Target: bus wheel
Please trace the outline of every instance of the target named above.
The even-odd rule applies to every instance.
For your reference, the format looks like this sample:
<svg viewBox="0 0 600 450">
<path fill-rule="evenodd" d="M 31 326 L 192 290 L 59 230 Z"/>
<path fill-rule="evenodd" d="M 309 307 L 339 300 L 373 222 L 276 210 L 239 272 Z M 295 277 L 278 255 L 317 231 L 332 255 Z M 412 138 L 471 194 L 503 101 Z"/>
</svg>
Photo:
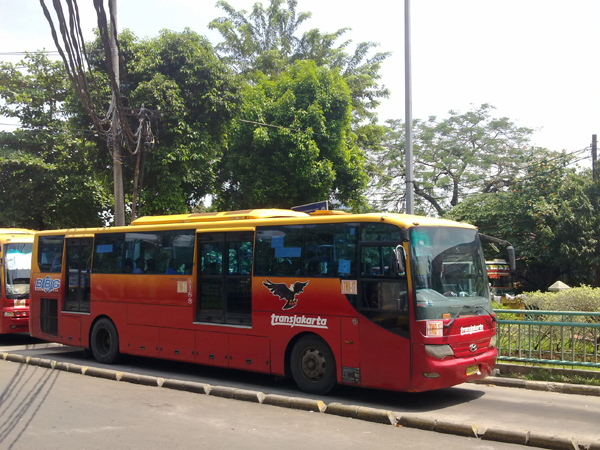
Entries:
<svg viewBox="0 0 600 450">
<path fill-rule="evenodd" d="M 119 339 L 116 327 L 115 326 L 112 321 L 107 318 L 102 318 L 97 321 L 92 330 L 90 345 L 93 356 L 98 362 L 108 364 L 116 362 L 119 356 Z"/>
<path fill-rule="evenodd" d="M 291 355 L 290 365 L 293 378 L 299 388 L 308 393 L 315 394 L 326 394 L 336 385 L 336 374 L 335 359 L 333 353 L 327 343 L 317 336 L 312 335 L 308 335 L 301 338 L 294 346 Z"/>
</svg>

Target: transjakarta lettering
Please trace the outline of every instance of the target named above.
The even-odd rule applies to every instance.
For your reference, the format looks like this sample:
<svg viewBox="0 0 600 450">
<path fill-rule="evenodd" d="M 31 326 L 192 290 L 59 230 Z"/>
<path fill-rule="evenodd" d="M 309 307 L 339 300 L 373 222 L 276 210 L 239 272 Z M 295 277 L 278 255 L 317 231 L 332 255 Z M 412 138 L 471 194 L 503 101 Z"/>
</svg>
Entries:
<svg viewBox="0 0 600 450">
<path fill-rule="evenodd" d="M 327 319 L 319 317 L 311 317 L 295 315 L 283 315 L 271 314 L 271 326 L 281 325 L 293 327 L 301 327 L 316 328 L 327 329 Z"/>
<path fill-rule="evenodd" d="M 483 324 L 478 324 L 480 325 L 475 325 L 467 327 L 461 327 L 460 334 L 463 335 L 473 334 L 482 331 L 484 331 L 484 327 Z"/>
</svg>

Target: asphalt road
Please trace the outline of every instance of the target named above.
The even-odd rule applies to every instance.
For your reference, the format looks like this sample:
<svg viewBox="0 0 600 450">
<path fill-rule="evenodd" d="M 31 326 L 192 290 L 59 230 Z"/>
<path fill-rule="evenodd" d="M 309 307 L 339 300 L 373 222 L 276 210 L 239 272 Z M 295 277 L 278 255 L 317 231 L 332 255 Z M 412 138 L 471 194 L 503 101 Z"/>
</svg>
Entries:
<svg viewBox="0 0 600 450">
<path fill-rule="evenodd" d="M 53 449 L 106 449 L 110 448 L 155 450 L 193 448 L 231 450 L 245 449 L 288 450 L 315 448 L 344 449 L 401 449 L 409 450 L 438 448 L 442 443 L 446 450 L 509 450 L 522 447 L 504 443 L 482 441 L 477 439 L 447 435 L 407 428 L 389 426 L 330 415 L 264 405 L 178 391 L 118 382 L 6 361 L 0 361 L 0 448 L 8 450 Z"/>
<path fill-rule="evenodd" d="M 419 394 L 410 394 L 342 387 L 331 396 L 317 398 L 329 404 L 338 402 L 347 405 L 357 405 L 392 411 L 399 415 L 408 414 L 428 420 L 449 421 L 474 425 L 484 430 L 490 427 L 521 432 L 526 431 L 551 437 L 574 438 L 577 442 L 596 443 L 600 447 L 600 397 L 545 392 L 477 384 L 466 384 L 449 389 Z M 0 336 L 0 353 L 5 352 L 68 362 L 81 365 L 102 367 L 125 372 L 206 383 L 215 386 L 225 386 L 295 397 L 312 398 L 298 390 L 290 380 L 276 380 L 270 376 L 141 358 L 129 358 L 121 364 L 109 366 L 98 364 L 81 350 L 39 342 L 24 335 L 11 337 Z M 235 414 L 246 408 L 264 408 L 271 410 L 272 406 L 251 404 L 232 400 L 214 399 L 210 396 L 200 396 L 201 400 L 192 394 L 101 380 L 90 379 L 90 383 L 100 383 L 102 392 L 113 389 L 150 389 L 153 395 L 179 396 L 189 396 L 196 405 L 216 400 L 225 402 Z M 330 415 L 274 408 L 277 415 L 294 415 L 287 425 L 277 422 L 284 419 L 269 419 L 269 427 L 282 427 L 290 432 L 289 424 L 315 421 L 314 425 L 330 423 Z M 377 425 L 349 419 L 337 418 L 345 424 L 351 423 L 351 429 L 375 426 L 378 434 L 386 435 L 399 427 Z M 76 378 L 78 382 L 92 377 L 63 373 L 44 376 L 44 384 L 63 382 L 68 376 Z M 500 443 L 469 439 L 470 448 L 499 448 Z M 416 430 L 411 431 L 429 436 L 422 439 L 446 443 L 450 436 Z M 70 408 L 93 408 L 94 401 L 86 406 L 87 396 L 77 395 L 76 400 L 71 400 Z M 3 393 L 0 420 L 7 402 Z M 136 411 L 135 405 L 124 405 L 123 410 Z M 249 419 L 265 413 L 261 412 L 249 412 Z M 322 425 L 321 432 L 332 432 L 328 425 Z M 121 394 L 107 394 L 107 402 L 116 395 L 120 400 Z M 0 361 L 2 368 L 7 365 L 12 367 L 15 363 Z M 3 392 L 11 392 L 11 385 L 3 385 Z M 168 415 L 177 413 L 166 408 L 164 414 Z M 28 376 L 33 377 L 34 368 L 29 368 Z M 165 405 L 180 405 L 165 400 Z M 0 429 L 0 447 L 4 448 L 1 440 L 3 435 Z M 3 373 L 1 379 L 4 384 L 7 378 Z M 273 428 L 268 433 L 278 436 Z M 207 415 L 200 411 L 191 415 Z M 352 442 L 360 442 L 360 434 Z M 453 435 L 452 439 L 467 439 Z M 25 380 L 24 370 L 19 379 Z M 36 368 L 40 373 L 48 369 Z M 94 413 L 80 412 L 84 416 Z M 20 403 L 14 398 L 13 404 Z"/>
</svg>

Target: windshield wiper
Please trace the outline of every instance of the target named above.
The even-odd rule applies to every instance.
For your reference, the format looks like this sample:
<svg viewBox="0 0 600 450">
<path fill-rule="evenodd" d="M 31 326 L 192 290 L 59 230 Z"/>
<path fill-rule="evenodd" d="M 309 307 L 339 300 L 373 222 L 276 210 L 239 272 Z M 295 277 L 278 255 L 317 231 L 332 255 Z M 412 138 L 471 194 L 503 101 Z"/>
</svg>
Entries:
<svg viewBox="0 0 600 450">
<path fill-rule="evenodd" d="M 483 312 L 491 317 L 492 322 L 496 322 L 496 318 L 486 309 L 482 306 L 480 305 L 476 306 L 463 304 L 460 308 L 454 317 L 448 323 L 444 325 L 444 328 L 448 328 L 452 326 L 455 321 L 459 316 L 463 309 L 468 308 L 474 308 L 476 313 L 477 312 L 483 311 Z M 478 314 L 481 315 L 485 315 L 483 314 Z"/>
<path fill-rule="evenodd" d="M 482 306 L 477 306 L 476 309 L 477 307 L 476 311 L 481 311 L 482 309 L 485 313 L 485 314 L 489 315 L 493 323 L 494 322 L 495 324 L 496 320 L 496 317 L 488 310 Z"/>
<path fill-rule="evenodd" d="M 463 304 L 458 311 L 454 317 L 448 323 L 444 325 L 444 328 L 448 328 L 452 326 L 455 321 L 459 316 L 462 311 L 467 305 L 465 305 Z"/>
</svg>

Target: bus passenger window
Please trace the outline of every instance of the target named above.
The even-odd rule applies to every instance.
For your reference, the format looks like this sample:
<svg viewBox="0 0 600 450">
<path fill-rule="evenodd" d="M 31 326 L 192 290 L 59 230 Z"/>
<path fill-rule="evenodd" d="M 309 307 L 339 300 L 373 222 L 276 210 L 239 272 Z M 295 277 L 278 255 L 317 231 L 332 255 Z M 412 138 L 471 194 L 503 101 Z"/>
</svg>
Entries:
<svg viewBox="0 0 600 450">
<path fill-rule="evenodd" d="M 356 244 L 358 237 L 358 225 L 354 223 L 342 223 L 338 224 L 322 224 L 305 226 L 305 276 L 341 278 L 356 278 Z"/>
<path fill-rule="evenodd" d="M 294 225 L 292 226 L 264 227 L 257 229 L 256 246 L 256 254 L 255 275 L 262 276 L 273 276 L 288 277 L 300 275 L 302 270 L 303 244 L 303 225 Z"/>
<path fill-rule="evenodd" d="M 126 269 L 126 263 L 123 259 L 123 249 L 125 242 L 125 233 L 106 233 L 102 234 L 97 234 L 94 242 L 95 248 L 93 262 L 93 273 L 113 274 L 124 273 Z"/>
<path fill-rule="evenodd" d="M 38 265 L 41 272 L 45 272 L 60 273 L 62 266 L 62 260 L 64 241 L 64 236 L 40 236 L 38 247 Z"/>
<path fill-rule="evenodd" d="M 360 254 L 359 304 L 357 308 L 359 312 L 374 323 L 398 335 L 408 336 L 409 330 L 409 314 L 408 285 L 406 273 L 400 272 L 402 265 L 398 264 L 396 248 L 400 245 L 400 241 L 382 242 L 371 241 L 360 246 Z"/>
</svg>

